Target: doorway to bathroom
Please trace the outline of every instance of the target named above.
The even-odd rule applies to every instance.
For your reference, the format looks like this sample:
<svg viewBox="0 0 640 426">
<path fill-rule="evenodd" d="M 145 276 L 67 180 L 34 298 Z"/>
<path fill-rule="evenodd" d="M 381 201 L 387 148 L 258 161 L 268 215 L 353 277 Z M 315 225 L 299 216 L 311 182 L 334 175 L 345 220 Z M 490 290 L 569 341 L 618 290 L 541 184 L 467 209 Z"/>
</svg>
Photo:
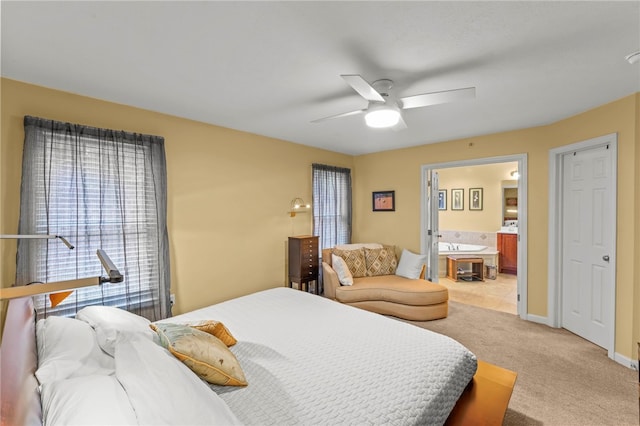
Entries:
<svg viewBox="0 0 640 426">
<path fill-rule="evenodd" d="M 448 286 L 451 300 L 516 314 L 525 319 L 527 315 L 526 210 L 527 198 L 526 194 L 527 160 L 526 154 L 422 165 L 422 221 L 421 232 L 422 252 L 428 255 L 427 275 L 431 280 Z M 482 276 L 476 273 L 482 266 Z M 466 262 L 459 259 L 471 259 Z M 470 269 L 473 263 L 475 270 Z"/>
</svg>

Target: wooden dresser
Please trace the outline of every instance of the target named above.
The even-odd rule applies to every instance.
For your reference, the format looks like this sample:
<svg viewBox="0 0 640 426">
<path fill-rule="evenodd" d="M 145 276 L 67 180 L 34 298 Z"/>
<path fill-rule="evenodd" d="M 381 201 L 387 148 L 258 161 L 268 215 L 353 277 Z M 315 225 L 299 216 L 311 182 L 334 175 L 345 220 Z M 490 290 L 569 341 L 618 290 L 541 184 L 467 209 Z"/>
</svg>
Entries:
<svg viewBox="0 0 640 426">
<path fill-rule="evenodd" d="M 309 283 L 313 281 L 316 295 L 319 294 L 319 283 L 318 279 L 319 269 L 319 258 L 318 237 L 309 235 L 289 237 L 288 242 L 289 270 L 288 268 L 289 287 L 292 287 L 293 282 L 298 283 L 300 290 L 305 285 L 308 292 Z"/>
</svg>

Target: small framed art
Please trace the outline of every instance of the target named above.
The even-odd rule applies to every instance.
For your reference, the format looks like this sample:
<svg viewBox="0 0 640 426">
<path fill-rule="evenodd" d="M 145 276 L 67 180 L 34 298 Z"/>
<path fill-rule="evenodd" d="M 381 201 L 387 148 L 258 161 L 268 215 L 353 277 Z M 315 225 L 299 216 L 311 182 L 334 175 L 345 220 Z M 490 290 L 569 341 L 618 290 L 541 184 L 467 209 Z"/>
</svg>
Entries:
<svg viewBox="0 0 640 426">
<path fill-rule="evenodd" d="M 395 191 L 381 191 L 377 192 L 372 192 L 372 199 L 373 211 L 395 211 Z"/>
<path fill-rule="evenodd" d="M 464 189 L 452 189 L 451 192 L 451 197 L 452 201 L 451 206 L 451 210 L 464 210 Z"/>
<path fill-rule="evenodd" d="M 469 188 L 469 210 L 483 210 L 483 188 Z"/>
<path fill-rule="evenodd" d="M 447 210 L 447 190 L 445 189 L 443 190 L 439 190 L 438 193 L 438 209 L 441 210 Z"/>
</svg>

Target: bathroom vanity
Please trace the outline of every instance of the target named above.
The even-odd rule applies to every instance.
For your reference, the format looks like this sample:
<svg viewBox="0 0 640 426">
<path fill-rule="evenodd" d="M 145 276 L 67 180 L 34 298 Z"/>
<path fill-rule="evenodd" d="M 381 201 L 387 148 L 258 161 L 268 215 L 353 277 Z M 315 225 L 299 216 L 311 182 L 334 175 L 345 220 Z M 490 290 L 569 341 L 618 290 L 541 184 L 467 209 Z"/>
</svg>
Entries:
<svg viewBox="0 0 640 426">
<path fill-rule="evenodd" d="M 497 232 L 497 249 L 499 252 L 499 273 L 517 274 L 517 256 L 518 236 L 517 232 Z"/>
</svg>

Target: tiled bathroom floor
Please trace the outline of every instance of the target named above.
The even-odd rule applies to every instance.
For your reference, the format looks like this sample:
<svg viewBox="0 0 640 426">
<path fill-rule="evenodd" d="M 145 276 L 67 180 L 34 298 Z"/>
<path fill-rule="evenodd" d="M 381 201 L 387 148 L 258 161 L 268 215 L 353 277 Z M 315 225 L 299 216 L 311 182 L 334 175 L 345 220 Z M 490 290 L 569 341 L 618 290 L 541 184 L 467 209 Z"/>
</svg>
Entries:
<svg viewBox="0 0 640 426">
<path fill-rule="evenodd" d="M 474 282 L 454 281 L 447 278 L 440 278 L 439 283 L 444 285 L 448 288 L 450 300 L 513 314 L 517 314 L 517 279 L 516 275 L 506 274 L 498 274 L 495 280 L 487 279 L 483 282 L 476 281 Z"/>
</svg>

